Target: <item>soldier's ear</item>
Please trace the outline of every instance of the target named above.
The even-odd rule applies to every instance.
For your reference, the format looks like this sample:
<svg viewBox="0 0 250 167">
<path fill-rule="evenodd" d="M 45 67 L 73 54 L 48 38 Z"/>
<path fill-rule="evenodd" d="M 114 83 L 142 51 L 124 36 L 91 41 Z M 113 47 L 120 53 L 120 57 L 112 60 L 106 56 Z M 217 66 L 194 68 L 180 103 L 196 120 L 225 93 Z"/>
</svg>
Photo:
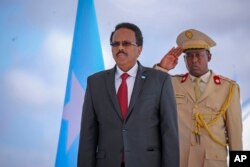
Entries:
<svg viewBox="0 0 250 167">
<path fill-rule="evenodd" d="M 208 61 L 209 63 L 212 58 L 212 54 L 210 52 L 208 55 Z"/>
<path fill-rule="evenodd" d="M 208 61 L 209 63 L 212 57 L 212 55 L 210 51 L 208 49 L 207 51 Z"/>
</svg>

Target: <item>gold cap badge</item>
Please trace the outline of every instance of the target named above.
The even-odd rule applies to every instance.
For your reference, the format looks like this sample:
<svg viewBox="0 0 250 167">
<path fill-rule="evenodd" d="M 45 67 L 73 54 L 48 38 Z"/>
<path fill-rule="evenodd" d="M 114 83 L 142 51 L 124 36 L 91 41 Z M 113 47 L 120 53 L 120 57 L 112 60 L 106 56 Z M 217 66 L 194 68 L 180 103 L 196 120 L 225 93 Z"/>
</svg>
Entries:
<svg viewBox="0 0 250 167">
<path fill-rule="evenodd" d="M 193 37 L 193 33 L 190 31 L 186 31 L 185 34 L 188 39 L 191 39 Z"/>
</svg>

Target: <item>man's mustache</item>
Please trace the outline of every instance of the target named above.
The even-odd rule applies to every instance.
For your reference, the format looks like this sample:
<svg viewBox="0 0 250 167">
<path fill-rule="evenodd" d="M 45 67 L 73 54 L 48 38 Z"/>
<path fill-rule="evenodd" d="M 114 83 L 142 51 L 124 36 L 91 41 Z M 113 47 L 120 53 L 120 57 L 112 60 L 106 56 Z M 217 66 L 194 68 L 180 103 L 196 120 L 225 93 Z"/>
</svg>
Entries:
<svg viewBox="0 0 250 167">
<path fill-rule="evenodd" d="M 126 55 L 127 57 L 127 53 L 125 53 L 125 52 L 121 50 L 122 51 L 120 51 L 115 55 L 118 56 L 118 54 L 122 53 Z"/>
</svg>

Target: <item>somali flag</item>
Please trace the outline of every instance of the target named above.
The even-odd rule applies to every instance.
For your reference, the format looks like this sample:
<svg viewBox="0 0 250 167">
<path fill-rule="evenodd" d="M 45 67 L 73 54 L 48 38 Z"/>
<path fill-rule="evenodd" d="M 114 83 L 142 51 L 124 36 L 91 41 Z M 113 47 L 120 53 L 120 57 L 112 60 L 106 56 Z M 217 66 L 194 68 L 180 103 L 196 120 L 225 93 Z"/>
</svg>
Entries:
<svg viewBox="0 0 250 167">
<path fill-rule="evenodd" d="M 76 20 L 72 50 L 69 69 L 68 76 L 64 106 L 62 118 L 60 134 L 59 139 L 55 167 L 77 167 L 77 159 L 79 140 L 80 126 L 82 109 L 84 98 L 85 91 L 86 87 L 86 80 L 88 76 L 96 72 L 103 70 L 104 68 L 102 55 L 98 29 L 93 0 L 78 0 L 78 6 Z"/>
</svg>

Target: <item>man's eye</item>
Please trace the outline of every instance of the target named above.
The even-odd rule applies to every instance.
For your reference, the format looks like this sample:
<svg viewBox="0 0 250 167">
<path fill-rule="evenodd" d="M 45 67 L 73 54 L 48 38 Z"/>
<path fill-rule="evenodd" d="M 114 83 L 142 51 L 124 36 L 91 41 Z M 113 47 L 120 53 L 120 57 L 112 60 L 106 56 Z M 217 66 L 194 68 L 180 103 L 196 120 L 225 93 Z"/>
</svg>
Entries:
<svg viewBox="0 0 250 167">
<path fill-rule="evenodd" d="M 120 42 L 112 42 L 111 45 L 112 47 L 116 47 L 120 45 Z"/>
<path fill-rule="evenodd" d="M 132 44 L 129 42 L 125 41 L 121 44 L 126 47 L 126 46 L 130 46 Z"/>
</svg>

